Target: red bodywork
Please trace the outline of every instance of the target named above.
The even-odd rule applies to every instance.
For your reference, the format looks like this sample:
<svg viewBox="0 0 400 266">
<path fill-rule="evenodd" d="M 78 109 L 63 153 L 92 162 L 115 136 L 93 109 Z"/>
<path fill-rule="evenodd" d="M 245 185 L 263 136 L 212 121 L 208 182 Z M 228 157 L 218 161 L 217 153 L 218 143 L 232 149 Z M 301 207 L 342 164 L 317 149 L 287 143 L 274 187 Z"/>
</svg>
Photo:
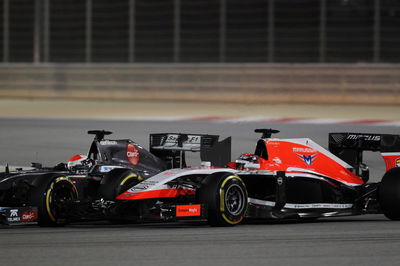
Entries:
<svg viewBox="0 0 400 266">
<path fill-rule="evenodd" d="M 387 153 L 382 153 L 382 156 L 385 162 L 386 167 L 386 171 L 388 171 L 393 168 L 396 167 L 400 167 L 400 152 L 389 152 Z"/>
<path fill-rule="evenodd" d="M 364 184 L 362 178 L 351 172 L 351 167 L 343 161 L 314 142 L 308 139 L 278 140 L 273 140 L 263 140 L 263 145 L 265 145 L 265 151 L 261 152 L 260 156 L 253 156 L 257 159 L 252 163 L 259 164 L 259 168 L 252 168 L 251 170 L 285 171 L 288 173 L 303 173 L 307 172 L 317 174 L 328 177 L 349 185 L 360 185 Z M 229 163 L 228 166 L 232 168 L 236 168 L 238 167 L 237 163 Z M 258 149 L 263 149 L 262 143 L 261 140 L 258 144 Z M 248 157 L 252 154 L 242 154 L 246 157 Z"/>
</svg>

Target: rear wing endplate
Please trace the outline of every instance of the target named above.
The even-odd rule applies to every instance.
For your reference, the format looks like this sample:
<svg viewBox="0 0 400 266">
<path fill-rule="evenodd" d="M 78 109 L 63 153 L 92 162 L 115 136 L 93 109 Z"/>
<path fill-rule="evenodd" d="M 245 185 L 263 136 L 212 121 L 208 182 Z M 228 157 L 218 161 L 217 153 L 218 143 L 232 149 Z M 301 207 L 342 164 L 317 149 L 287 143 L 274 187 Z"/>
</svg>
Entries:
<svg viewBox="0 0 400 266">
<path fill-rule="evenodd" d="M 219 135 L 194 134 L 172 133 L 156 133 L 154 134 L 150 134 L 150 152 L 167 162 L 169 168 L 182 168 L 186 167 L 185 152 L 200 152 L 200 157 L 202 161 L 210 161 L 213 166 L 222 167 L 226 165 L 231 159 L 231 136 L 219 142 Z"/>
</svg>

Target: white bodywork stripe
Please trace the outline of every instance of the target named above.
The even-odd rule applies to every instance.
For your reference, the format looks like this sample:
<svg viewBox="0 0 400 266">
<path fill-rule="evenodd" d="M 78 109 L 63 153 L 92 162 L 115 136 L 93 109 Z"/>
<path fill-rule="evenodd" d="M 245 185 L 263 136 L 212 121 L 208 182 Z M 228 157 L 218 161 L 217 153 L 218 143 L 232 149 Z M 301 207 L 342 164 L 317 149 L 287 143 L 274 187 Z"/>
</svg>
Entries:
<svg viewBox="0 0 400 266">
<path fill-rule="evenodd" d="M 383 156 L 400 156 L 400 152 L 385 152 L 380 154 Z"/>
<path fill-rule="evenodd" d="M 308 138 L 288 139 L 277 139 L 271 138 L 269 139 L 265 139 L 265 140 L 281 142 L 286 142 L 298 144 L 310 147 L 320 152 L 329 158 L 335 161 L 342 166 L 349 169 L 354 168 L 348 164 L 347 163 L 331 153 L 321 146 L 310 139 Z"/>
<path fill-rule="evenodd" d="M 362 184 L 358 184 L 350 183 L 340 180 L 338 180 L 332 177 L 330 177 L 314 171 L 301 168 L 292 167 L 288 167 L 290 168 L 287 168 L 286 176 L 299 176 L 311 178 L 316 179 L 325 180 L 323 177 L 334 180 L 338 182 L 342 183 L 348 186 L 359 186 Z"/>
<path fill-rule="evenodd" d="M 326 203 L 318 203 L 302 204 L 290 203 L 286 203 L 283 208 L 292 209 L 348 209 L 353 207 L 353 204 L 346 204 Z M 266 201 L 250 198 L 248 199 L 249 203 L 260 205 L 273 207 L 275 206 L 275 202 L 270 201 Z"/>
<path fill-rule="evenodd" d="M 208 175 L 219 172 L 236 173 L 239 171 L 234 169 L 228 168 L 218 168 L 214 169 L 210 168 L 192 168 L 188 169 L 173 169 L 167 170 L 151 177 L 151 178 L 145 180 L 133 187 L 127 191 L 131 193 L 136 193 L 145 191 L 149 191 L 168 188 L 167 183 L 173 180 L 182 176 L 195 175 L 197 174 L 202 175 Z"/>
</svg>

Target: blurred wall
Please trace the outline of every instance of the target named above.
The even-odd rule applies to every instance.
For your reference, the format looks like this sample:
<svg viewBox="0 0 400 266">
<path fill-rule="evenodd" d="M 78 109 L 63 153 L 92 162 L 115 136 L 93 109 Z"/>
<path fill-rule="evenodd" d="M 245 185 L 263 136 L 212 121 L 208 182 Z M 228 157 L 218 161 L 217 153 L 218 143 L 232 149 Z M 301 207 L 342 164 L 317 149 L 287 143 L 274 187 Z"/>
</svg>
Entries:
<svg viewBox="0 0 400 266">
<path fill-rule="evenodd" d="M 309 103 L 368 104 L 400 104 L 400 65 L 340 64 L 235 64 L 98 64 L 94 65 L 80 64 L 54 64 L 33 66 L 29 64 L 14 64 L 0 66 L 0 97 L 57 98 L 146 100 L 210 101 L 216 102 L 265 103 Z"/>
<path fill-rule="evenodd" d="M 120 99 L 195 100 L 249 102 L 363 103 L 399 104 L 400 22 L 400 1 L 394 0 L 153 0 L 0 0 L 0 97 L 50 97 Z"/>
</svg>

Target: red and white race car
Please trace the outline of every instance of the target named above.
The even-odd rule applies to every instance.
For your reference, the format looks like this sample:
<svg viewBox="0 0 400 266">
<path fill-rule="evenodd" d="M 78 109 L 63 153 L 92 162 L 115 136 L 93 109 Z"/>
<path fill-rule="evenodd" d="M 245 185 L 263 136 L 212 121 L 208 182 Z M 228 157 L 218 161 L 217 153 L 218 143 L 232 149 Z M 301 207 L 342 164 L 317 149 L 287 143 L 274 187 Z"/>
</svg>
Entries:
<svg viewBox="0 0 400 266">
<path fill-rule="evenodd" d="M 117 197 L 117 201 L 125 202 L 139 210 L 138 218 L 155 218 L 167 220 L 184 220 L 189 219 L 206 220 L 212 225 L 222 226 L 227 225 L 236 225 L 246 218 L 267 219 L 306 219 L 375 213 L 381 213 L 393 220 L 400 220 L 400 136 L 384 134 L 346 133 L 329 133 L 329 151 L 308 138 L 296 139 L 282 139 L 270 137 L 279 131 L 271 129 L 256 129 L 255 132 L 262 133 L 262 138 L 257 142 L 255 152 L 242 154 L 235 162 L 229 162 L 227 168 L 215 168 L 205 161 L 200 168 L 171 169 L 160 173 L 134 186 Z M 153 141 L 153 150 L 159 150 L 166 159 L 169 155 L 168 148 L 181 148 L 182 152 L 190 150 L 201 143 L 201 139 L 189 142 L 185 136 L 166 134 Z M 368 183 L 369 175 L 368 167 L 362 162 L 362 155 L 365 150 L 381 152 L 386 164 L 386 171 L 380 183 Z M 216 153 L 215 160 L 220 159 Z"/>
</svg>

